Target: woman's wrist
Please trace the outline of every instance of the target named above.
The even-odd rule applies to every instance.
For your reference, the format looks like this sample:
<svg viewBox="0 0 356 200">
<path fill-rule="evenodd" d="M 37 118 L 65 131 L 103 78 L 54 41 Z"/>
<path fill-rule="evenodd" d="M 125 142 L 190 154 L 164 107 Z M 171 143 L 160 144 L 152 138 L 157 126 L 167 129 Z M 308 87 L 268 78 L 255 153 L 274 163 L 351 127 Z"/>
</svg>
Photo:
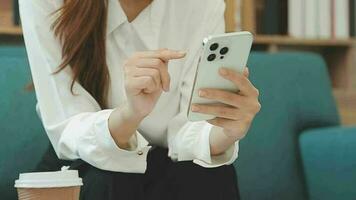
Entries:
<svg viewBox="0 0 356 200">
<path fill-rule="evenodd" d="M 225 131 L 223 128 L 215 126 L 214 125 L 210 134 L 210 147 L 211 155 L 213 156 L 217 156 L 222 154 L 238 140 L 236 137 L 230 137 L 223 132 Z"/>
<path fill-rule="evenodd" d="M 228 130 L 224 128 L 223 131 L 224 135 L 226 136 L 227 140 L 230 140 L 231 142 L 235 142 L 242 139 L 242 138 L 239 137 L 239 135 L 233 133 L 237 131 L 234 131 Z"/>
<path fill-rule="evenodd" d="M 129 140 L 130 142 L 131 137 L 135 134 L 138 127 L 144 117 L 137 115 L 131 111 L 127 105 L 123 105 L 123 106 L 116 108 L 111 114 L 108 121 L 110 133 L 115 142 L 118 146 L 120 148 L 125 149 L 129 149 L 130 147 Z"/>
<path fill-rule="evenodd" d="M 128 103 L 125 104 L 120 107 L 116 109 L 121 113 L 121 115 L 124 121 L 127 121 L 129 123 L 138 123 L 138 124 L 146 117 L 139 113 L 134 111 Z"/>
</svg>

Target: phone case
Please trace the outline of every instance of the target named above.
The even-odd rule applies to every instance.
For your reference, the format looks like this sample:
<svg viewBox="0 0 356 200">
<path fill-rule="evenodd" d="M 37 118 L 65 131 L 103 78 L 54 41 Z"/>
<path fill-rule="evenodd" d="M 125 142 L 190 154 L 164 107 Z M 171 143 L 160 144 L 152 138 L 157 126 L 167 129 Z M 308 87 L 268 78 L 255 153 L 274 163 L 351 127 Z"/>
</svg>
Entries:
<svg viewBox="0 0 356 200">
<path fill-rule="evenodd" d="M 198 113 L 191 111 L 191 104 L 217 104 L 218 102 L 199 97 L 198 93 L 199 89 L 208 88 L 213 88 L 237 92 L 238 88 L 232 82 L 227 80 L 220 76 L 218 70 L 222 67 L 230 68 L 238 72 L 242 73 L 247 63 L 253 40 L 253 35 L 249 32 L 239 32 L 235 33 L 230 33 L 206 37 L 203 41 L 203 49 L 200 58 L 195 76 L 194 83 L 188 108 L 187 115 L 189 121 L 196 121 L 209 120 L 215 118 L 215 116 Z"/>
</svg>

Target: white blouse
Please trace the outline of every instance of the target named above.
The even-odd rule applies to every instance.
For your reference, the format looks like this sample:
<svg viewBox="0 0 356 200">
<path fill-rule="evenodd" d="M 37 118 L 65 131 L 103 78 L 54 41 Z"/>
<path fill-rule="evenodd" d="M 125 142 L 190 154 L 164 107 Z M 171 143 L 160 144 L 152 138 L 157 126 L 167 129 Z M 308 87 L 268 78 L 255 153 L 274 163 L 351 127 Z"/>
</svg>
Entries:
<svg viewBox="0 0 356 200">
<path fill-rule="evenodd" d="M 110 109 L 102 110 L 94 98 L 77 82 L 74 86 L 74 95 L 69 91 L 72 78 L 69 66 L 58 74 L 52 75 L 61 62 L 61 46 L 50 27 L 55 17 L 52 13 L 62 5 L 63 0 L 20 0 L 20 10 L 25 42 L 38 102 L 37 106 L 39 114 L 49 138 L 59 158 L 68 160 L 81 159 L 98 168 L 111 171 L 137 173 L 144 173 L 146 169 L 146 161 L 149 150 L 153 144 L 169 148 L 168 156 L 175 161 L 191 160 L 195 163 L 204 167 L 215 167 L 234 162 L 238 154 L 238 141 L 224 153 L 218 156 L 211 156 L 210 151 L 209 136 L 212 131 L 220 131 L 222 135 L 222 129 L 205 122 L 191 122 L 187 120 L 187 108 L 202 39 L 211 34 L 224 33 L 224 16 L 225 4 L 223 0 L 154 0 L 133 22 L 129 23 L 118 0 L 109 0 L 109 5 L 106 46 L 107 50 L 107 60 L 111 82 L 108 100 Z M 184 50 L 188 52 L 185 59 L 169 62 L 169 72 L 171 76 L 171 90 L 167 93 L 163 93 L 153 111 L 142 122 L 130 141 L 133 148 L 128 150 L 119 148 L 115 143 L 108 129 L 108 119 L 113 109 L 121 105 L 126 99 L 124 87 L 122 62 L 137 51 L 155 50 L 160 48 L 166 48 L 178 50 Z"/>
</svg>

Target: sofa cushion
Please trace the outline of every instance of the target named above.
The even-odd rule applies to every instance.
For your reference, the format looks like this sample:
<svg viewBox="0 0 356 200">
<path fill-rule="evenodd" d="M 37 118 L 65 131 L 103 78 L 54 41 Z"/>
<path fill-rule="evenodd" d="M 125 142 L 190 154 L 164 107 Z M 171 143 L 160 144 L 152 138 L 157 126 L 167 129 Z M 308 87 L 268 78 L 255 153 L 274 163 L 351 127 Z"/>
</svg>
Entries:
<svg viewBox="0 0 356 200">
<path fill-rule="evenodd" d="M 240 143 L 240 149 L 239 156 L 235 164 L 237 172 L 242 199 L 247 200 L 276 199 L 300 200 L 307 198 L 304 176 L 298 146 L 298 138 L 301 131 L 308 128 L 339 125 L 339 120 L 337 110 L 332 96 L 330 83 L 325 63 L 318 55 L 307 53 L 279 53 L 275 54 L 253 53 L 249 60 L 250 75 L 252 81 L 261 92 L 260 100 L 262 105 L 261 111 L 257 116 L 248 135 Z"/>
<path fill-rule="evenodd" d="M 332 200 L 337 199 L 350 200 L 356 198 L 356 135 L 356 127 L 350 127 L 348 128 L 330 128 L 314 129 L 306 131 L 300 136 L 300 145 L 301 151 L 310 199 L 311 200 Z"/>
<path fill-rule="evenodd" d="M 18 173 L 32 171 L 35 167 L 48 146 L 48 140 L 36 113 L 35 108 L 36 100 L 34 92 L 29 92 L 25 90 L 25 86 L 30 82 L 30 70 L 28 64 L 24 46 L 0 46 L 0 89 L 1 93 L 0 102 L 0 135 L 1 139 L 0 152 L 0 189 L 1 199 L 17 199 L 16 191 L 14 188 L 14 182 L 18 177 Z"/>
</svg>

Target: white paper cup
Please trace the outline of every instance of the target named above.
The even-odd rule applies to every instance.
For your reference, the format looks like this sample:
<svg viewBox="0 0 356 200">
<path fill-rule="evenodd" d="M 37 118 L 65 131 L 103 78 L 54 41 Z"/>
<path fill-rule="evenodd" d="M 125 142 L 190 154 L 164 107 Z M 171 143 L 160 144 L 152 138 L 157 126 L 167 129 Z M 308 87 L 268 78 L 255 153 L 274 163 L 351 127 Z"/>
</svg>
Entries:
<svg viewBox="0 0 356 200">
<path fill-rule="evenodd" d="M 17 188 L 19 200 L 43 200 L 47 199 L 54 200 L 79 200 L 80 186 L 83 185 L 82 180 L 78 175 L 78 171 L 74 170 L 61 170 L 63 171 L 52 172 L 48 172 L 26 173 L 20 174 L 19 179 L 15 181 L 15 187 Z"/>
</svg>

